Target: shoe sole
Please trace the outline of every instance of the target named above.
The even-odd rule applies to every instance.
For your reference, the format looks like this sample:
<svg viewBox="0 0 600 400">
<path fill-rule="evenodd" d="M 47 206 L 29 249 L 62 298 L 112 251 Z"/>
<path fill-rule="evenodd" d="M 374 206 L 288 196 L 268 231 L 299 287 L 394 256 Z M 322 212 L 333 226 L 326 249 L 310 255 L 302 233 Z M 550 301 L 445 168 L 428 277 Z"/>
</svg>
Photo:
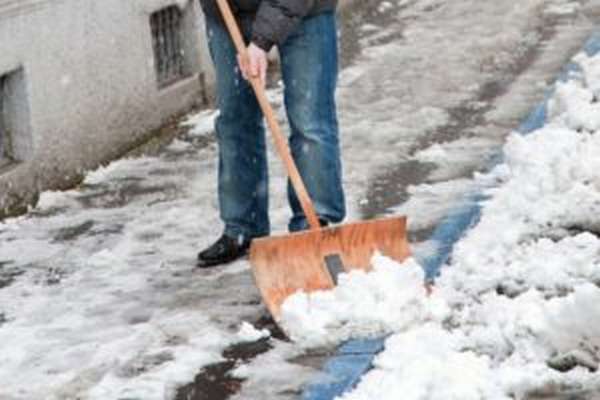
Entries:
<svg viewBox="0 0 600 400">
<path fill-rule="evenodd" d="M 223 260 L 208 261 L 204 261 L 198 260 L 195 267 L 200 269 L 204 269 L 211 268 L 223 265 L 229 264 L 233 262 L 241 259 L 248 258 L 248 252 L 246 252 L 246 253 L 240 256 L 234 258 Z"/>
</svg>

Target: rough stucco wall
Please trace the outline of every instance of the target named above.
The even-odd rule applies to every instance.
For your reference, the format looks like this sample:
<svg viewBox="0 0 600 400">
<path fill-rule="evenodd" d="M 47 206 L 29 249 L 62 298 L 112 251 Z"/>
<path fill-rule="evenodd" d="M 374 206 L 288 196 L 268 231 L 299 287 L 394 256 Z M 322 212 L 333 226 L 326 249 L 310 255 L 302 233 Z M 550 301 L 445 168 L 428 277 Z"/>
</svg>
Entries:
<svg viewBox="0 0 600 400">
<path fill-rule="evenodd" d="M 32 201 L 39 190 L 63 188 L 73 184 L 81 173 L 121 154 L 172 115 L 186 109 L 199 99 L 202 88 L 197 72 L 206 61 L 201 59 L 199 44 L 203 40 L 201 36 L 199 4 L 195 1 L 143 0 L 68 0 L 56 1 L 24 0 L 20 2 L 1 0 L 0 5 L 0 75 L 22 67 L 24 72 L 29 109 L 29 125 L 33 150 L 21 163 L 0 172 L 0 214 L 24 201 Z M 156 81 L 149 17 L 152 12 L 171 4 L 187 4 L 189 17 L 186 21 L 191 32 L 197 33 L 190 41 L 188 58 L 195 75 L 159 91 Z"/>
</svg>

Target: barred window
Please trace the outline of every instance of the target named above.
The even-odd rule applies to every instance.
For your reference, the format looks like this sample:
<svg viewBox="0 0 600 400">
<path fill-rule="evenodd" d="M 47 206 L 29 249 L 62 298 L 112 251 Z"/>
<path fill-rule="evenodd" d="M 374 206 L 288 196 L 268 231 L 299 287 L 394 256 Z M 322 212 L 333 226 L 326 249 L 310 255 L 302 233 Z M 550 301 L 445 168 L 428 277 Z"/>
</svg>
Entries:
<svg viewBox="0 0 600 400">
<path fill-rule="evenodd" d="M 189 69 L 186 62 L 184 43 L 184 16 L 182 11 L 178 7 L 173 5 L 160 10 L 152 14 L 150 20 L 158 85 L 161 88 L 169 85 L 189 76 Z"/>
<path fill-rule="evenodd" d="M 0 168 L 10 163 L 11 162 L 10 155 L 10 139 L 8 131 L 6 122 L 5 109 L 6 97 L 7 95 L 5 90 L 6 86 L 7 76 L 3 74 L 0 78 Z"/>
<path fill-rule="evenodd" d="M 20 68 L 7 73 L 0 74 L 0 168 L 16 163 L 28 160 L 32 156 L 33 150 L 33 145 L 29 111 L 29 105 L 26 87 L 26 78 L 24 68 Z"/>
</svg>

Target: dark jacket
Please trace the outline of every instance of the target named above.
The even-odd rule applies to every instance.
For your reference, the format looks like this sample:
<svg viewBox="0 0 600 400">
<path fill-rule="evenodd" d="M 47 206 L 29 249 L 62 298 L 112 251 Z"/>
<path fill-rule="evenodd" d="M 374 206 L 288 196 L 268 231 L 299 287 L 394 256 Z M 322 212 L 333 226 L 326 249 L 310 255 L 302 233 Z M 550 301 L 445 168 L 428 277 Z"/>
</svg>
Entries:
<svg viewBox="0 0 600 400">
<path fill-rule="evenodd" d="M 337 0 L 229 0 L 230 5 L 240 25 L 246 39 L 253 42 L 268 52 L 274 45 L 280 45 L 294 30 L 303 18 L 324 12 L 336 10 Z M 218 7 L 215 0 L 199 0 L 207 18 L 222 21 Z"/>
</svg>

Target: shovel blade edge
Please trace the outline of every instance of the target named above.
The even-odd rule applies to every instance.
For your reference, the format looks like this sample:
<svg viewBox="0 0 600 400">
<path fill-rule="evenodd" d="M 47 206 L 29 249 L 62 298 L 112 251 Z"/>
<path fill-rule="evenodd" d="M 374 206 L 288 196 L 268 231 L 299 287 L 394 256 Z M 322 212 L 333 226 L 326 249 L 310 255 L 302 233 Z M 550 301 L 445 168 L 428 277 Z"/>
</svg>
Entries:
<svg viewBox="0 0 600 400">
<path fill-rule="evenodd" d="M 310 292 L 333 289 L 337 280 L 336 275 L 341 268 L 346 272 L 357 269 L 367 271 L 371 269 L 371 259 L 376 251 L 396 261 L 402 262 L 411 255 L 406 230 L 407 221 L 406 217 L 393 217 L 382 219 L 352 223 L 331 227 L 253 240 L 250 255 L 255 282 L 261 293 L 264 302 L 276 321 L 280 320 L 281 304 L 291 295 L 298 291 Z"/>
</svg>

